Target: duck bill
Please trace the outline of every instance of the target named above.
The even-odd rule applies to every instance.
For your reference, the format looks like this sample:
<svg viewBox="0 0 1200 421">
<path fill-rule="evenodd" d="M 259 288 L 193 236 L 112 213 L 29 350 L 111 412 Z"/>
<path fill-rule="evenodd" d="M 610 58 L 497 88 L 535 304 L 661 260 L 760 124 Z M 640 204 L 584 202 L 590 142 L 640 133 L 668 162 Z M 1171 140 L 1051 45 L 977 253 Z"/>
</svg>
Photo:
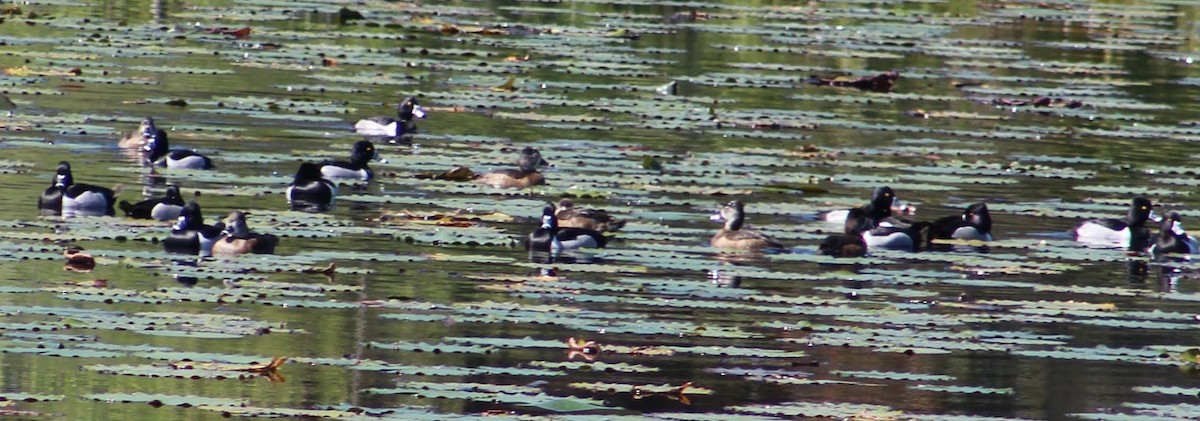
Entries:
<svg viewBox="0 0 1200 421">
<path fill-rule="evenodd" d="M 418 105 L 414 105 L 412 109 L 412 114 L 414 119 L 424 119 L 427 114 L 423 107 Z"/>
<path fill-rule="evenodd" d="M 172 227 L 173 230 L 183 230 L 186 226 L 187 221 L 186 217 L 182 216 L 180 216 L 177 220 L 177 221 Z"/>
<path fill-rule="evenodd" d="M 1146 218 L 1149 220 L 1160 224 L 1163 218 L 1155 213 L 1152 209 Z"/>
<path fill-rule="evenodd" d="M 725 222 L 726 220 L 724 216 L 719 212 L 713 214 L 709 216 L 710 221 L 717 222 Z"/>
</svg>

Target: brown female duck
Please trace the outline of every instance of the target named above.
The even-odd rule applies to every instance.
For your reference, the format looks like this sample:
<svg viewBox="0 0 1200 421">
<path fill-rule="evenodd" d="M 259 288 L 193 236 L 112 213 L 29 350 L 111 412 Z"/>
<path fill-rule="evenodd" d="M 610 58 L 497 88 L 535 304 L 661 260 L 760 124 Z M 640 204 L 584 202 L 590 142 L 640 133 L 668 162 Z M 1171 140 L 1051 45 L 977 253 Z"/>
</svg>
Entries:
<svg viewBox="0 0 1200 421">
<path fill-rule="evenodd" d="M 240 211 L 232 211 L 224 220 L 225 231 L 223 236 L 214 243 L 212 251 L 214 255 L 221 255 L 228 256 L 248 253 L 263 254 L 273 254 L 275 248 L 279 241 L 276 235 L 252 233 L 248 227 L 245 213 Z"/>
<path fill-rule="evenodd" d="M 536 169 L 541 165 L 549 165 L 537 150 L 531 147 L 524 147 L 517 162 L 519 169 L 506 169 L 493 171 L 476 176 L 475 182 L 486 185 L 499 188 L 526 188 L 532 186 L 545 184 L 545 177 Z"/>
<path fill-rule="evenodd" d="M 607 232 L 620 230 L 625 224 L 625 222 L 614 218 L 609 214 L 602 210 L 575 207 L 570 199 L 560 199 L 556 216 L 559 227 L 573 227 L 602 232 Z"/>
<path fill-rule="evenodd" d="M 725 221 L 725 226 L 710 241 L 712 247 L 751 250 L 758 250 L 768 248 L 785 248 L 781 243 L 765 234 L 749 228 L 744 227 L 744 204 L 740 201 L 734 200 L 725 205 L 712 219 L 716 221 Z"/>
</svg>

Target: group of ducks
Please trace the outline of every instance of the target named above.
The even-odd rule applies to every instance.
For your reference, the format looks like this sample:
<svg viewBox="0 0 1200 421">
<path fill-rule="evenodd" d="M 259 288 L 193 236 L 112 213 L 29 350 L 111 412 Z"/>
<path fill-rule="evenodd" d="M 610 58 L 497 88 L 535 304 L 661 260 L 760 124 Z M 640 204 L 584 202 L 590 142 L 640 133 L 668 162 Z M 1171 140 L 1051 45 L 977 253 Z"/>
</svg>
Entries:
<svg viewBox="0 0 1200 421">
<path fill-rule="evenodd" d="M 885 186 L 873 190 L 871 200 L 863 206 L 820 214 L 825 222 L 843 224 L 843 233 L 828 236 L 817 248 L 821 254 L 837 257 L 863 257 L 873 248 L 909 250 L 937 249 L 937 239 L 992 241 L 992 222 L 986 203 L 980 202 L 968 205 L 960 215 L 953 215 L 930 221 L 911 221 L 903 218 L 906 208 L 901 205 L 893 189 Z M 1192 254 L 1200 251 L 1197 241 L 1183 230 L 1180 213 L 1172 212 L 1160 220 L 1154 217 L 1150 200 L 1137 196 L 1132 202 L 1125 218 L 1094 219 L 1081 222 L 1069 232 L 1077 242 L 1091 246 L 1120 248 L 1157 255 L 1176 254 Z M 599 217 L 611 220 L 610 216 L 600 211 L 584 210 L 572 207 L 565 199 L 558 207 L 546 206 L 541 217 L 541 225 L 528 236 L 528 248 L 533 251 L 556 253 L 577 248 L 604 247 L 607 241 L 604 230 L 592 220 Z M 711 238 L 710 245 L 715 248 L 749 250 L 787 249 L 782 243 L 768 235 L 747 226 L 744 202 L 734 200 L 723 206 L 711 219 L 724 222 L 724 227 Z M 1150 221 L 1159 221 L 1159 235 L 1153 236 L 1146 225 Z"/>
<path fill-rule="evenodd" d="M 38 207 L 42 214 L 73 216 L 115 216 L 114 206 L 118 206 L 127 217 L 164 221 L 177 220 L 163 244 L 167 252 L 202 255 L 226 255 L 248 253 L 272 253 L 279 240 L 275 235 L 252 233 L 247 225 L 245 212 L 234 211 L 215 225 L 205 225 L 199 205 L 194 200 L 186 203 L 177 185 L 168 186 L 163 196 L 132 203 L 125 201 L 116 204 L 117 189 L 75 182 L 70 162 L 63 161 L 58 164 L 52 184 L 39 198 Z M 285 193 L 293 209 L 320 211 L 328 209 L 337 193 L 337 184 L 330 180 L 370 180 L 374 175 L 368 165 L 371 160 L 380 160 L 373 141 L 361 140 L 354 144 L 348 161 L 328 160 L 320 163 L 306 162 L 301 164 Z M 117 141 L 120 148 L 136 152 L 142 165 L 175 169 L 209 170 L 215 168 L 212 159 L 191 149 L 170 149 L 167 132 L 157 127 L 153 119 L 147 116 L 136 130 Z M 360 121 L 358 126 L 374 124 L 384 128 L 388 138 L 410 135 L 416 128 L 413 119 L 425 117 L 415 98 L 410 97 L 398 104 L 398 118 L 377 117 Z"/>
</svg>

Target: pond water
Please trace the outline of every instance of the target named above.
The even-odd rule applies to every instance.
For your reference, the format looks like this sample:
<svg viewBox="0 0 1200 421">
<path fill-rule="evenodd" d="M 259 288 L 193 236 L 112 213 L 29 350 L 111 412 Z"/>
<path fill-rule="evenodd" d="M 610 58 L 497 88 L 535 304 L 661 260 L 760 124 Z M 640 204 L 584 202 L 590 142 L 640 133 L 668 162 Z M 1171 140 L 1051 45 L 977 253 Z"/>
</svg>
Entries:
<svg viewBox="0 0 1200 421">
<path fill-rule="evenodd" d="M 362 419 L 538 418 L 635 419 L 1196 419 L 1200 384 L 1182 353 L 1198 344 L 1194 263 L 1077 245 L 1066 232 L 1085 218 L 1122 216 L 1135 194 L 1193 221 L 1197 180 L 1195 43 L 1197 6 L 1181 1 L 971 1 L 799 2 L 517 1 L 431 2 L 156 1 L 86 2 L 52 0 L 5 5 L 0 31 L 0 87 L 11 115 L 0 117 L 1 179 L 8 200 L 0 201 L 0 350 L 5 416 L 57 419 L 214 419 L 227 416 Z M 275 254 L 198 259 L 161 251 L 171 224 L 116 217 L 39 217 L 36 203 L 60 160 L 70 160 L 77 182 L 120 187 L 119 198 L 135 202 L 177 184 L 212 223 L 232 210 L 248 210 L 251 228 L 283 237 Z M 819 212 L 862 205 L 875 187 L 890 185 L 922 221 L 957 215 L 968 203 L 987 201 L 995 223 L 991 244 L 917 252 L 871 249 L 867 257 L 838 259 L 816 253 L 822 238 L 842 228 L 818 219 Z M 341 184 L 334 208 L 320 215 L 290 211 L 283 193 L 299 163 L 348 156 L 360 118 L 394 114 L 398 101 L 414 94 L 429 113 L 410 143 L 379 141 L 373 181 Z M 521 242 L 538 224 L 543 206 L 565 197 L 627 221 L 604 250 L 551 260 L 524 252 Z M 147 169 L 116 141 L 147 116 L 153 116 L 176 148 L 193 148 L 214 158 L 216 170 Z M 508 190 L 429 177 L 462 165 L 478 173 L 512 167 L 524 146 L 534 146 L 548 162 L 544 186 Z M 787 250 L 758 253 L 713 249 L 708 242 L 721 226 L 708 216 L 733 198 L 745 202 L 749 223 L 787 245 Z M 90 273 L 62 270 L 65 247 L 80 246 L 97 261 Z M 899 73 L 893 84 L 867 84 L 891 70 Z"/>
</svg>

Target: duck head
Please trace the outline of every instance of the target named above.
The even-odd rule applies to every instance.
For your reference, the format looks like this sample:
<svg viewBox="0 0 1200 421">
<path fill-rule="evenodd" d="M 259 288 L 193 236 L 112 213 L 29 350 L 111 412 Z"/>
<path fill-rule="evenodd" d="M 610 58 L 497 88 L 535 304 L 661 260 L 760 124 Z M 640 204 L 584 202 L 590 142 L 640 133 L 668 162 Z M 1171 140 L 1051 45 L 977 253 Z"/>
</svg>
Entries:
<svg viewBox="0 0 1200 421">
<path fill-rule="evenodd" d="M 158 130 L 152 117 L 145 117 L 142 121 L 139 127 L 139 134 L 144 138 L 148 139 L 156 136 L 158 131 Z"/>
<path fill-rule="evenodd" d="M 860 208 L 853 208 L 848 211 L 844 224 L 844 234 L 848 236 L 861 236 L 863 232 L 867 231 L 870 227 L 866 212 Z"/>
<path fill-rule="evenodd" d="M 992 221 L 985 203 L 980 202 L 968 206 L 962 217 L 964 221 L 975 227 L 980 233 L 989 233 L 992 226 Z"/>
<path fill-rule="evenodd" d="M 203 221 L 200 207 L 197 202 L 193 200 L 188 202 L 181 210 L 176 223 L 171 229 L 179 231 L 186 230 L 197 230 L 201 229 L 203 225 Z"/>
<path fill-rule="evenodd" d="M 522 151 L 517 163 L 520 170 L 527 173 L 536 172 L 539 166 L 544 166 L 549 165 L 548 162 L 543 159 L 539 151 L 531 147 L 525 147 Z"/>
<path fill-rule="evenodd" d="M 414 119 L 425 119 L 426 113 L 422 107 L 418 104 L 418 100 L 414 97 L 409 97 L 401 101 L 397 106 L 397 112 L 398 118 L 402 121 L 410 121 Z"/>
<path fill-rule="evenodd" d="M 299 184 L 319 180 L 323 178 L 321 171 L 320 166 L 314 163 L 306 162 L 301 164 L 294 177 L 294 184 Z"/>
<path fill-rule="evenodd" d="M 244 236 L 248 236 L 250 232 L 246 219 L 247 213 L 240 211 L 233 211 L 228 214 L 224 220 L 225 230 L 224 229 L 225 234 L 235 237 Z"/>
<path fill-rule="evenodd" d="M 1130 208 L 1126 217 L 1128 225 L 1135 227 L 1142 227 L 1147 220 L 1155 219 L 1153 213 L 1153 207 L 1151 201 L 1144 197 L 1139 197 L 1134 198 L 1131 202 Z"/>
<path fill-rule="evenodd" d="M 1186 235 L 1181 221 L 1182 218 L 1180 214 L 1176 212 L 1170 212 L 1166 217 L 1162 218 L 1160 225 L 1160 236 L 1164 239 L 1168 239 L 1172 237 Z"/>
<path fill-rule="evenodd" d="M 357 142 L 353 145 L 350 160 L 351 163 L 359 166 L 365 166 L 371 160 L 385 162 L 387 161 L 381 159 L 375 146 L 372 142 L 366 140 L 362 140 Z"/>
<path fill-rule="evenodd" d="M 870 204 L 872 212 L 866 217 L 873 218 L 881 218 L 891 216 L 892 207 L 899 203 L 895 193 L 889 186 L 884 186 L 873 189 Z"/>
<path fill-rule="evenodd" d="M 54 178 L 53 185 L 54 187 L 63 188 L 70 187 L 73 183 L 73 178 L 70 164 L 66 161 L 61 161 L 56 168 L 56 174 Z"/>
<path fill-rule="evenodd" d="M 556 211 L 555 207 L 551 205 L 547 205 L 543 210 L 543 213 L 541 219 L 541 228 L 549 230 L 557 229 L 557 224 Z"/>
<path fill-rule="evenodd" d="M 710 221 L 725 222 L 725 229 L 732 231 L 738 230 L 742 227 L 744 220 L 744 205 L 741 201 L 733 200 L 724 205 L 718 212 L 710 217 Z"/>
</svg>

